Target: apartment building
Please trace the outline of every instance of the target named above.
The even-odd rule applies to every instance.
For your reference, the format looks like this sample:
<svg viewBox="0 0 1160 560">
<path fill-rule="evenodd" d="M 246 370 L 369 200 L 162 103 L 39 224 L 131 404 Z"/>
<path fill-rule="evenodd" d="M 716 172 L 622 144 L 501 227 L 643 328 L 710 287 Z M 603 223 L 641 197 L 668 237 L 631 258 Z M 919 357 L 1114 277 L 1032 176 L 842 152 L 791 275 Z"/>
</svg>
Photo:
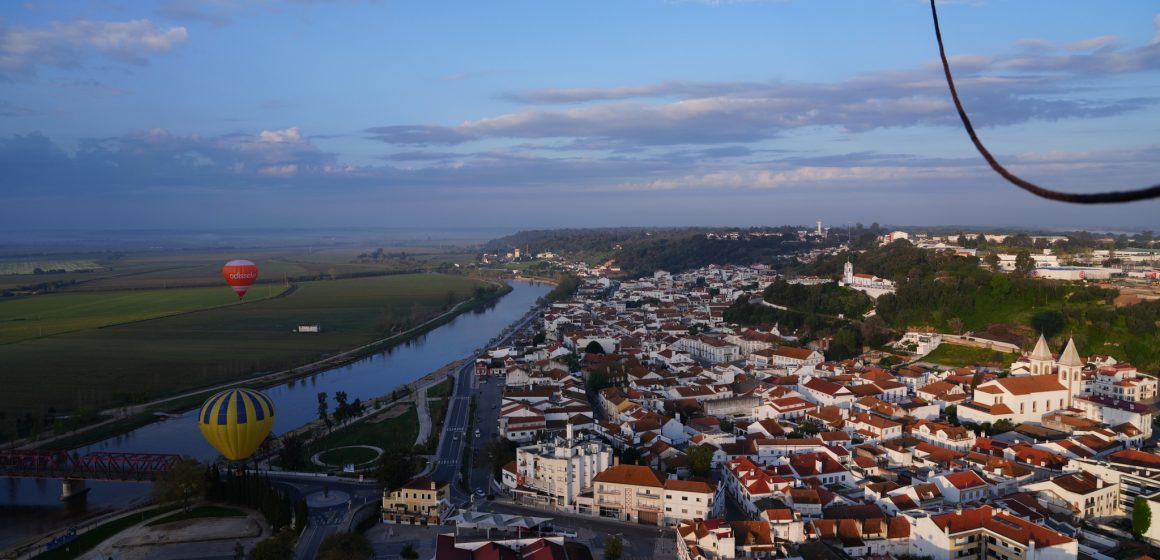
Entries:
<svg viewBox="0 0 1160 560">
<path fill-rule="evenodd" d="M 595 438 L 574 440 L 571 425 L 567 425 L 564 436 L 545 443 L 517 448 L 514 480 L 507 476 L 504 483 L 512 489 L 514 498 L 522 502 L 561 508 L 573 508 L 578 495 L 591 489 L 595 476 L 613 466 L 615 452 L 609 445 Z"/>
<path fill-rule="evenodd" d="M 995 559 L 1018 560 L 1055 560 L 1074 559 L 1078 557 L 1078 542 L 1072 538 L 1047 528 L 1009 514 L 1004 510 L 985 505 L 977 508 L 930 516 L 922 511 L 905 512 L 912 524 L 910 551 L 911 556 L 925 556 L 936 560 Z"/>
</svg>

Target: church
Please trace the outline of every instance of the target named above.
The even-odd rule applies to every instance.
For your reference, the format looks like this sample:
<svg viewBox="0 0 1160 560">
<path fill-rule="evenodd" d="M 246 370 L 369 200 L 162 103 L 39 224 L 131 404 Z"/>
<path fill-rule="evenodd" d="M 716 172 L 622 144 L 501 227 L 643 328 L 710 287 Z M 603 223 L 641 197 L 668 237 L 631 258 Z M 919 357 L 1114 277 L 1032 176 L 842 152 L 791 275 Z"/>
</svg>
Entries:
<svg viewBox="0 0 1160 560">
<path fill-rule="evenodd" d="M 976 387 L 972 401 L 959 407 L 958 415 L 961 420 L 980 423 L 1005 419 L 1015 423 L 1028 422 L 1039 423 L 1045 413 L 1053 412 L 1082 417 L 1106 424 L 1115 431 L 1131 428 L 1147 437 L 1151 435 L 1152 413 L 1150 404 L 1157 395 L 1157 379 L 1141 374 L 1132 365 L 1118 362 L 1113 358 L 1092 356 L 1086 360 L 1080 357 L 1073 339 L 1069 339 L 1061 355 L 1057 358 L 1051 351 L 1046 339 L 1041 335 L 1033 351 L 1012 363 L 1010 376 L 986 382 Z"/>
<path fill-rule="evenodd" d="M 889 280 L 866 274 L 855 274 L 853 264 L 848 260 L 844 266 L 844 270 L 842 278 L 838 285 L 864 292 L 872 298 L 876 298 L 887 293 L 895 293 L 894 283 Z"/>
</svg>

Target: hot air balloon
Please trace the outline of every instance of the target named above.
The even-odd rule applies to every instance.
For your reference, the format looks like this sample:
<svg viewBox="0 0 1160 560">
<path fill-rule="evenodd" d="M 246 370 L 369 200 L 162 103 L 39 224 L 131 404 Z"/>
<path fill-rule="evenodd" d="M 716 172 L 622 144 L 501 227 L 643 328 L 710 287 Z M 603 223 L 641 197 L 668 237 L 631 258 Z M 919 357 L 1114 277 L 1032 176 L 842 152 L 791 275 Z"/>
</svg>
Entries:
<svg viewBox="0 0 1160 560">
<path fill-rule="evenodd" d="M 228 460 L 239 460 L 248 457 L 256 450 L 270 432 L 274 421 L 274 409 L 272 401 L 265 394 L 249 389 L 238 388 L 219 392 L 208 399 L 200 409 L 198 422 L 203 437 Z"/>
<path fill-rule="evenodd" d="M 227 282 L 238 295 L 239 299 L 244 297 L 249 287 L 254 284 L 258 276 L 258 268 L 253 262 L 246 260 L 232 260 L 225 264 L 223 268 L 223 276 Z"/>
</svg>

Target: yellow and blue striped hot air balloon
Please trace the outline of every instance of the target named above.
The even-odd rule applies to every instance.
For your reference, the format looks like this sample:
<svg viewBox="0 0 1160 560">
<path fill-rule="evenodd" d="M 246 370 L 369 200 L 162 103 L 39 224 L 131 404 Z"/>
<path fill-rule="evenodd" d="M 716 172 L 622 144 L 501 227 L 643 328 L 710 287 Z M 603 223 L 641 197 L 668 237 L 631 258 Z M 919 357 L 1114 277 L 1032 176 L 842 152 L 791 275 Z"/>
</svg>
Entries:
<svg viewBox="0 0 1160 560">
<path fill-rule="evenodd" d="M 239 388 L 220 392 L 209 398 L 202 407 L 199 413 L 199 427 L 204 438 L 227 459 L 238 460 L 248 457 L 256 450 L 270 432 L 274 421 L 274 409 L 272 401 L 266 395 L 254 390 Z"/>
</svg>

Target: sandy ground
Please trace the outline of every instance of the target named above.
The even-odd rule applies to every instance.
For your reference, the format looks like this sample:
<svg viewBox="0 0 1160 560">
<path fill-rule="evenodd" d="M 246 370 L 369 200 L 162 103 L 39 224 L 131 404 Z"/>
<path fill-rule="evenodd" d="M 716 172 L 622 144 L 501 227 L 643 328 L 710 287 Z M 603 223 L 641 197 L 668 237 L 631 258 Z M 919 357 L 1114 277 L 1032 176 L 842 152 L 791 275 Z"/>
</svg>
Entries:
<svg viewBox="0 0 1160 560">
<path fill-rule="evenodd" d="M 250 513 L 247 517 L 227 518 L 210 518 L 179 521 L 153 527 L 141 525 L 127 530 L 100 545 L 82 557 L 82 559 L 103 560 L 110 558 L 118 560 L 145 560 L 149 559 L 172 560 L 187 558 L 212 558 L 217 557 L 232 558 L 235 544 L 239 542 L 248 550 L 271 532 L 255 513 Z"/>
</svg>

